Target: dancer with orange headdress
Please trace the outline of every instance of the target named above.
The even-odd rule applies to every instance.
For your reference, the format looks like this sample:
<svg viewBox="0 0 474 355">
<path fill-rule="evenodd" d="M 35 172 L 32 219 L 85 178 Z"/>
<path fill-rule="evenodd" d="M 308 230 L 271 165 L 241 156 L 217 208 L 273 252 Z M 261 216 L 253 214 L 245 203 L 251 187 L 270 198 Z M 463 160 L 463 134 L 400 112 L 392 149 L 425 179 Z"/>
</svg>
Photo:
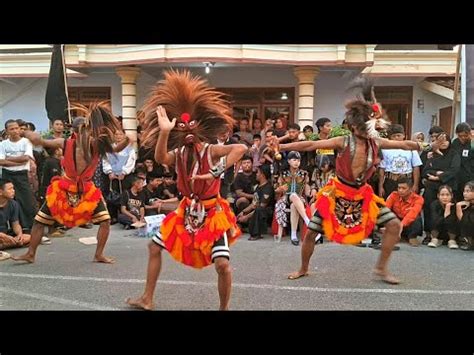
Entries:
<svg viewBox="0 0 474 355">
<path fill-rule="evenodd" d="M 131 306 L 147 310 L 154 309 L 153 297 L 156 284 L 161 268 L 161 249 L 166 249 L 175 260 L 188 266 L 199 269 L 214 263 L 218 276 L 218 287 L 221 311 L 229 308 L 231 285 L 230 252 L 229 247 L 241 234 L 228 202 L 219 195 L 221 181 L 220 176 L 226 168 L 234 165 L 248 149 L 243 144 L 218 145 L 208 144 L 233 125 L 234 121 L 230 114 L 230 106 L 221 93 L 210 88 L 205 81 L 198 77 L 194 77 L 187 71 L 182 72 L 168 71 L 163 79 L 153 91 L 143 109 L 145 113 L 143 145 L 148 148 L 155 147 L 155 160 L 160 163 L 175 167 L 177 174 L 177 186 L 183 197 L 177 209 L 166 216 L 157 235 L 153 237 L 149 245 L 149 258 L 145 290 L 142 296 L 136 299 L 128 299 L 127 303 Z"/>
<path fill-rule="evenodd" d="M 58 223 L 70 228 L 82 225 L 91 221 L 99 226 L 97 237 L 97 246 L 94 258 L 94 262 L 113 263 L 114 259 L 103 255 L 110 228 L 110 217 L 100 190 L 91 182 L 101 156 L 108 152 L 117 152 L 125 148 L 131 142 L 128 138 L 114 148 L 112 145 L 114 132 L 120 129 L 120 125 L 109 109 L 107 102 L 92 104 L 89 108 L 82 106 L 74 107 L 85 117 L 78 117 L 72 122 L 73 133 L 69 139 L 59 138 L 44 141 L 38 133 L 27 131 L 23 135 L 35 145 L 40 145 L 46 148 L 62 148 L 64 156 L 61 162 L 64 173 L 60 176 L 53 178 L 47 190 L 46 200 L 35 217 L 35 221 L 31 233 L 31 241 L 27 253 L 21 256 L 12 256 L 13 260 L 32 263 L 35 261 L 36 251 L 43 235 L 45 226 L 51 226 Z"/>
<path fill-rule="evenodd" d="M 346 104 L 347 111 L 345 119 L 351 132 L 351 136 L 342 136 L 320 141 L 307 141 L 280 145 L 275 138 L 272 145 L 276 151 L 282 150 L 313 151 L 317 149 L 333 149 L 337 151 L 336 164 L 336 176 L 331 180 L 318 192 L 316 200 L 316 210 L 308 226 L 308 232 L 304 240 L 302 248 L 302 262 L 299 271 L 289 275 L 288 279 L 297 279 L 308 274 L 309 262 L 315 247 L 315 238 L 319 233 L 323 234 L 329 239 L 342 244 L 356 244 L 368 237 L 376 226 L 385 228 L 380 255 L 374 271 L 384 281 L 391 284 L 398 284 L 399 280 L 388 272 L 388 261 L 394 245 L 400 240 L 401 224 L 394 213 L 385 206 L 384 200 L 376 195 L 367 181 L 375 171 L 379 160 L 378 153 L 381 148 L 389 149 L 422 150 L 422 144 L 411 141 L 396 141 L 384 139 L 379 137 L 378 131 L 387 127 L 390 123 L 382 118 L 382 107 L 375 99 L 372 83 L 365 77 L 360 77 L 353 83 L 352 88 L 360 88 L 363 94 Z"/>
</svg>

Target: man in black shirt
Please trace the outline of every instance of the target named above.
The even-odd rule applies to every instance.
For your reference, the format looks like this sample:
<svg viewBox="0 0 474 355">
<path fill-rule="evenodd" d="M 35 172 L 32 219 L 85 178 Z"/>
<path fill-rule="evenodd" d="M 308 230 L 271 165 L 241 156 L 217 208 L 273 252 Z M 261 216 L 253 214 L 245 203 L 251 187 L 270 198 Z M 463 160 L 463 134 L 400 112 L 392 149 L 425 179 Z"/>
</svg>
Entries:
<svg viewBox="0 0 474 355">
<path fill-rule="evenodd" d="M 150 172 L 147 176 L 147 185 L 143 188 L 142 195 L 145 211 L 145 216 L 149 216 L 158 214 L 159 204 L 158 187 L 163 184 L 163 178 L 160 176 Z"/>
<path fill-rule="evenodd" d="M 233 187 L 236 195 L 235 210 L 236 216 L 247 207 L 249 206 L 253 199 L 254 187 L 257 183 L 256 179 L 256 175 L 253 171 L 253 167 L 252 156 L 246 155 L 241 159 L 241 164 L 243 172 L 237 175 L 233 184 Z"/>
<path fill-rule="evenodd" d="M 274 190 L 270 180 L 271 178 L 271 173 L 269 165 L 263 165 L 258 167 L 256 177 L 259 184 L 256 189 L 254 194 L 254 198 L 251 204 L 238 215 L 238 220 L 242 222 L 249 221 L 249 230 L 250 236 L 248 240 L 252 241 L 263 238 L 261 234 L 266 234 L 269 223 L 272 219 L 274 204 Z"/>
<path fill-rule="evenodd" d="M 471 145 L 471 126 L 467 123 L 464 122 L 457 125 L 455 131 L 458 137 L 452 141 L 452 148 L 458 151 L 458 153 L 461 157 L 461 166 L 457 181 L 458 181 L 458 185 L 455 193 L 456 201 L 461 201 L 464 199 L 463 196 L 464 187 L 467 182 L 474 180 L 474 150 Z"/>
<path fill-rule="evenodd" d="M 143 179 L 137 176 L 133 176 L 131 179 L 131 183 L 132 185 L 130 189 L 123 192 L 121 199 L 121 212 L 118 216 L 118 222 L 124 225 L 125 229 L 129 229 L 132 225 L 138 222 L 144 222 L 145 211 L 141 193 L 143 189 Z"/>
</svg>

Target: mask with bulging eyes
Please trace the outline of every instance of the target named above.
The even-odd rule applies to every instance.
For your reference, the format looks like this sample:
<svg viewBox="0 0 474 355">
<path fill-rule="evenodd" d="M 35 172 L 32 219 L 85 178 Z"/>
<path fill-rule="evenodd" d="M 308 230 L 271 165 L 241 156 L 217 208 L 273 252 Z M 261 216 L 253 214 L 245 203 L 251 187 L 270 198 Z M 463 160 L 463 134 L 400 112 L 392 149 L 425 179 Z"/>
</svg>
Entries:
<svg viewBox="0 0 474 355">
<path fill-rule="evenodd" d="M 197 123 L 196 121 L 191 119 L 190 115 L 187 113 L 183 113 L 181 116 L 180 120 L 177 122 L 176 126 L 177 130 L 184 132 L 182 133 L 187 133 L 184 138 L 184 143 L 187 145 L 191 145 L 195 143 L 195 135 L 193 132 L 196 127 L 197 127 Z"/>
</svg>

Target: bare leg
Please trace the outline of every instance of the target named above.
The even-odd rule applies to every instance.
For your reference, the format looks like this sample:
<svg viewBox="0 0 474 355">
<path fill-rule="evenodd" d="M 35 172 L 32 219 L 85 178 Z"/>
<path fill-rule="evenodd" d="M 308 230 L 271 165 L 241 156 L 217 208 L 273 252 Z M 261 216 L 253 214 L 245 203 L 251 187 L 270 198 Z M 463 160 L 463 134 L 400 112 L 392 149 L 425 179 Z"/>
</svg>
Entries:
<svg viewBox="0 0 474 355">
<path fill-rule="evenodd" d="M 397 218 L 388 222 L 385 226 L 385 230 L 382 239 L 381 253 L 375 267 L 374 273 L 379 276 L 380 276 L 383 281 L 392 284 L 398 284 L 401 282 L 388 272 L 387 264 L 391 254 L 394 246 L 399 242 L 400 238 L 401 229 L 401 223 Z"/>
<path fill-rule="evenodd" d="M 300 216 L 294 203 L 291 203 L 290 208 L 290 215 L 291 229 L 292 235 L 295 234 L 296 234 L 299 220 Z"/>
<path fill-rule="evenodd" d="M 161 252 L 162 248 L 152 241 L 148 244 L 149 252 L 149 256 L 147 272 L 147 277 L 144 292 L 142 296 L 136 299 L 128 298 L 126 301 L 130 306 L 146 310 L 150 310 L 154 309 L 153 298 L 154 293 L 156 286 L 157 281 L 161 270 L 162 258 Z"/>
<path fill-rule="evenodd" d="M 308 276 L 309 263 L 315 247 L 315 240 L 317 233 L 313 231 L 308 229 L 303 242 L 301 250 L 301 266 L 299 271 L 292 273 L 287 277 L 292 280 L 297 279 L 303 276 Z"/>
<path fill-rule="evenodd" d="M 216 270 L 218 274 L 218 290 L 219 294 L 220 304 L 219 310 L 228 310 L 229 306 L 231 293 L 232 275 L 229 259 L 223 257 L 219 257 L 214 260 Z"/>
<path fill-rule="evenodd" d="M 31 232 L 31 236 L 29 248 L 27 252 L 23 255 L 19 256 L 12 256 L 11 258 L 16 261 L 25 261 L 29 263 L 34 263 L 37 249 L 43 235 L 45 225 L 39 223 L 35 221 L 32 228 Z"/>
<path fill-rule="evenodd" d="M 291 202 L 295 207 L 300 216 L 304 219 L 304 218 L 306 215 L 306 211 L 303 203 L 299 197 L 294 193 L 293 192 L 290 196 L 290 200 Z"/>
<path fill-rule="evenodd" d="M 109 235 L 110 229 L 110 220 L 107 220 L 102 222 L 101 221 L 97 235 L 97 241 L 98 241 L 96 250 L 93 262 L 111 263 L 115 262 L 114 258 L 106 257 L 103 254 L 106 243 Z"/>
</svg>

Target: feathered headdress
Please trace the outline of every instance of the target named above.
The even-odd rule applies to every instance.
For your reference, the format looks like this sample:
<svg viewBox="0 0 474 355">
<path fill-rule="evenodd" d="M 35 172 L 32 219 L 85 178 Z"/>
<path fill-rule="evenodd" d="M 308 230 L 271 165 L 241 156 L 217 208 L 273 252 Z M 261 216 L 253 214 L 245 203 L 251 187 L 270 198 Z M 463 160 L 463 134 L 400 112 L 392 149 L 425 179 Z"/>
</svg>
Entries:
<svg viewBox="0 0 474 355">
<path fill-rule="evenodd" d="M 113 152 L 113 137 L 115 132 L 122 129 L 119 122 L 112 113 L 110 109 L 110 101 L 94 102 L 89 107 L 78 104 L 71 107 L 74 109 L 84 118 L 84 122 L 74 128 L 76 137 L 84 152 L 84 157 L 87 162 L 90 162 L 94 152 L 98 152 L 100 155 Z"/>
<path fill-rule="evenodd" d="M 376 137 L 380 136 L 379 131 L 386 130 L 391 123 L 382 117 L 382 107 L 380 103 L 378 103 L 375 96 L 373 82 L 366 76 L 359 76 L 351 82 L 347 90 L 360 89 L 356 99 L 349 101 L 346 105 L 346 119 L 349 126 L 353 125 L 357 126 L 359 130 L 367 132 L 369 137 Z"/>
<path fill-rule="evenodd" d="M 224 98 L 224 94 L 211 88 L 206 81 L 198 76 L 192 76 L 188 70 L 180 72 L 171 69 L 164 73 L 164 80 L 159 81 L 149 96 L 142 109 L 144 113 L 142 143 L 145 148 L 155 148 L 159 132 L 159 128 L 156 111 L 158 106 L 163 106 L 169 119 L 177 118 L 176 126 L 170 133 L 168 144 L 168 151 L 185 145 L 187 137 L 193 136 L 194 141 L 207 142 L 214 141 L 220 133 L 229 129 L 235 122 L 231 115 L 230 103 Z"/>
</svg>

